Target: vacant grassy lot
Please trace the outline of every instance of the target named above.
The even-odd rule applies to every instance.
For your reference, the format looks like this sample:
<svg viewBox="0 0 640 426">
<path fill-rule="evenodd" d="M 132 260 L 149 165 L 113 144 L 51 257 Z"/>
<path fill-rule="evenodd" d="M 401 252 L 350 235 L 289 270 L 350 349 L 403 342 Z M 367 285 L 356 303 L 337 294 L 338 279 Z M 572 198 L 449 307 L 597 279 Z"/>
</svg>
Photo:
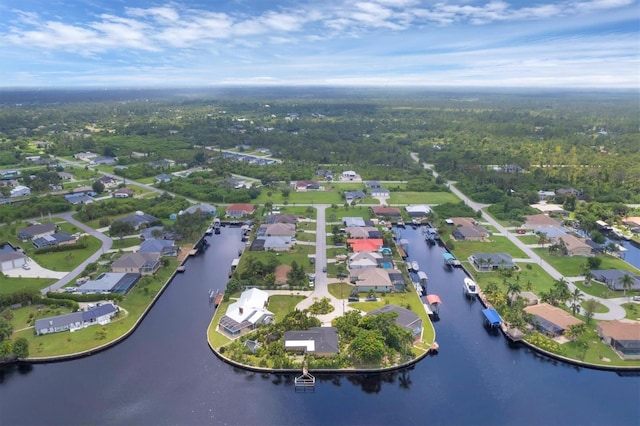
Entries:
<svg viewBox="0 0 640 426">
<path fill-rule="evenodd" d="M 447 192 L 391 192 L 391 196 L 387 203 L 392 204 L 433 204 L 456 203 L 461 202 L 454 194 Z"/>
<path fill-rule="evenodd" d="M 566 276 L 581 276 L 584 272 L 584 266 L 587 262 L 587 258 L 580 256 L 575 256 L 571 257 L 565 256 L 551 256 L 549 253 L 547 248 L 539 248 L 533 250 L 562 274 Z M 599 269 L 612 269 L 629 270 L 636 274 L 640 273 L 640 271 L 622 260 L 611 256 L 595 256 L 603 260 Z"/>
<path fill-rule="evenodd" d="M 539 237 L 535 235 L 527 234 L 529 235 L 520 235 L 518 236 L 519 240 L 523 242 L 525 244 L 538 244 L 538 241 Z"/>
<path fill-rule="evenodd" d="M 322 204 L 343 203 L 344 201 L 340 192 L 327 190 L 323 191 L 313 191 L 297 192 L 293 190 L 290 193 L 288 197 L 284 197 L 281 191 L 275 190 L 271 192 L 272 196 L 268 196 L 269 191 L 263 190 L 261 194 L 254 200 L 254 203 L 263 204 L 267 202 L 271 202 L 274 204 L 282 204 L 286 201 L 289 205 L 298 204 Z"/>
<path fill-rule="evenodd" d="M 336 208 L 330 207 L 326 209 L 325 213 L 326 221 L 331 223 L 332 222 L 337 222 L 342 223 L 342 219 L 345 217 L 361 217 L 366 220 L 372 218 L 372 213 L 370 207 L 368 206 L 359 205 L 346 207 L 342 205 L 336 205 Z"/>
<path fill-rule="evenodd" d="M 625 318 L 633 320 L 640 321 L 640 304 L 631 302 L 623 304 L 622 305 L 626 312 L 626 316 Z"/>
<path fill-rule="evenodd" d="M 527 257 L 521 250 L 508 240 L 508 238 L 503 236 L 491 236 L 488 241 L 453 241 L 454 247 L 453 253 L 459 260 L 467 260 L 471 254 L 480 252 L 499 253 L 507 253 L 516 258 L 523 258 Z"/>
<path fill-rule="evenodd" d="M 87 248 L 40 254 L 33 254 L 31 249 L 26 250 L 29 255 L 42 267 L 55 271 L 70 271 L 72 270 L 83 262 L 90 256 L 100 250 L 102 245 L 101 241 L 96 238 L 91 236 L 81 238 L 86 238 L 88 242 Z"/>
</svg>

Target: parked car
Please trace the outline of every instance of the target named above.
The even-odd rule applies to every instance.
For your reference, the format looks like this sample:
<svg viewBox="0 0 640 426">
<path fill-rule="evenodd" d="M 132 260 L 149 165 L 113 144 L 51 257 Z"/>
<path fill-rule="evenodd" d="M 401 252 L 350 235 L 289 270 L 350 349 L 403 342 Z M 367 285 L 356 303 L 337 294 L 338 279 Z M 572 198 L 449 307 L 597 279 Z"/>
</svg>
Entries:
<svg viewBox="0 0 640 426">
<path fill-rule="evenodd" d="M 322 271 L 322 272 L 326 273 L 327 271 L 327 266 L 323 266 Z"/>
<path fill-rule="evenodd" d="M 311 264 L 315 264 L 316 259 L 314 258 L 316 257 L 310 257 L 310 262 Z"/>
<path fill-rule="evenodd" d="M 27 264 L 23 264 L 22 267 L 22 269 L 26 270 L 30 270 L 31 269 L 29 265 Z"/>
<path fill-rule="evenodd" d="M 348 274 L 344 273 L 338 273 L 337 276 L 337 278 L 348 278 L 349 276 Z"/>
<path fill-rule="evenodd" d="M 633 296 L 633 301 L 640 301 L 640 296 Z"/>
</svg>

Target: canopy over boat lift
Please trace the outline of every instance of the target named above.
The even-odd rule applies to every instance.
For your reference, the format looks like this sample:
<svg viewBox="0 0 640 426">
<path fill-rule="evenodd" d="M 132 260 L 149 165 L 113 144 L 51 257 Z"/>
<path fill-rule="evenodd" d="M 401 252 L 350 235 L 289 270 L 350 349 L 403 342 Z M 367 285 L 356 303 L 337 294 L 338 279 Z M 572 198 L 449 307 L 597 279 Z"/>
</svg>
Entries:
<svg viewBox="0 0 640 426">
<path fill-rule="evenodd" d="M 502 322 L 502 318 L 500 316 L 495 310 L 490 308 L 487 308 L 482 310 L 484 316 L 486 321 L 491 327 L 495 327 L 499 326 Z"/>
</svg>

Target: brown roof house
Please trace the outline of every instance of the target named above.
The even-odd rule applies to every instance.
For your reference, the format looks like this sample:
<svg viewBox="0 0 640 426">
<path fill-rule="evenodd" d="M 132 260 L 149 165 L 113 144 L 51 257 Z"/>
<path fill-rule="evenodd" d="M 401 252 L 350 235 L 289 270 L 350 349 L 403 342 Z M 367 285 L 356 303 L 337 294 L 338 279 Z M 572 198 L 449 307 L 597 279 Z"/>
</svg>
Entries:
<svg viewBox="0 0 640 426">
<path fill-rule="evenodd" d="M 640 322 L 628 320 L 614 320 L 612 321 L 603 321 L 599 323 L 597 329 L 598 335 L 602 338 L 605 343 L 609 344 L 620 357 L 624 359 L 640 359 Z"/>
<path fill-rule="evenodd" d="M 566 249 L 566 256 L 592 256 L 592 247 L 587 244 L 581 239 L 568 234 L 566 235 L 558 236 L 553 240 L 554 244 L 562 246 L 563 245 Z"/>
<path fill-rule="evenodd" d="M 372 290 L 378 292 L 391 292 L 393 289 L 393 284 L 386 269 L 378 268 L 366 268 L 352 271 L 351 274 L 351 279 L 357 288 L 359 292 L 367 292 Z"/>
<path fill-rule="evenodd" d="M 547 303 L 541 303 L 524 308 L 525 311 L 535 317 L 534 326 L 542 332 L 553 337 L 562 335 L 566 329 L 573 325 L 583 324 L 583 322 L 560 308 L 555 307 Z"/>
<path fill-rule="evenodd" d="M 452 232 L 452 236 L 459 241 L 482 241 L 486 239 L 489 235 L 488 231 L 484 227 L 480 226 L 468 226 L 459 226 Z"/>
<path fill-rule="evenodd" d="M 543 227 L 557 227 L 562 225 L 560 222 L 544 214 L 537 214 L 535 215 L 531 215 L 525 216 L 526 220 L 524 226 L 529 229 Z"/>
<path fill-rule="evenodd" d="M 255 211 L 254 205 L 243 203 L 245 204 L 235 204 L 229 205 L 226 209 L 226 217 L 233 218 L 239 218 L 252 215 Z"/>
<path fill-rule="evenodd" d="M 371 207 L 372 212 L 377 216 L 382 217 L 401 217 L 401 213 L 400 209 L 394 207 L 374 206 L 375 207 Z"/>
</svg>

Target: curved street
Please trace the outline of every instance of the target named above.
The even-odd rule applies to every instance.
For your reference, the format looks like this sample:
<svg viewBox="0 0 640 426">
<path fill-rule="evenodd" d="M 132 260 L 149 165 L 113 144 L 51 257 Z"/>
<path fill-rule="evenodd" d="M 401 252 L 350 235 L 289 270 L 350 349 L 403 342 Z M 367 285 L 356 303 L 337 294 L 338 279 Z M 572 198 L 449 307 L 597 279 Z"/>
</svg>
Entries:
<svg viewBox="0 0 640 426">
<path fill-rule="evenodd" d="M 482 219 L 498 230 L 498 232 L 505 236 L 517 247 L 521 250 L 534 262 L 538 264 L 555 280 L 564 279 L 567 281 L 570 291 L 574 291 L 576 287 L 572 281 L 582 280 L 584 277 L 565 277 L 552 266 L 525 244 L 505 227 L 483 210 L 488 204 L 481 204 L 473 201 L 455 187 L 455 181 L 448 181 L 449 189 L 467 205 L 476 211 L 480 210 L 482 214 Z M 628 298 L 623 297 L 621 298 L 607 299 L 585 294 L 586 297 L 595 300 L 608 308 L 608 312 L 594 314 L 594 319 L 601 320 L 607 320 L 622 319 L 627 315 L 624 309 L 620 304 L 628 302 Z M 426 163 L 422 163 L 424 168 L 432 171 L 434 177 L 438 177 L 438 173 L 433 170 L 431 165 Z M 418 163 L 419 159 L 416 153 L 411 153 L 411 157 Z"/>
</svg>

